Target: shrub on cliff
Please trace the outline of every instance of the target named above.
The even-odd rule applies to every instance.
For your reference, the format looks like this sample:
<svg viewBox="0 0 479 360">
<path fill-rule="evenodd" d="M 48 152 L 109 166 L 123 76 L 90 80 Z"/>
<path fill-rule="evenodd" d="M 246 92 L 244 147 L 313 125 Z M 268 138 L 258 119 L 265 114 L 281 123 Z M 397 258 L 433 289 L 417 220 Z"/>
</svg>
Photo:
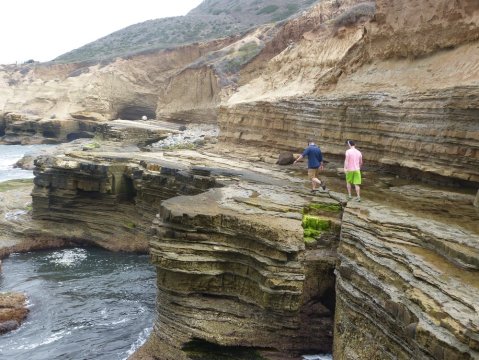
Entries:
<svg viewBox="0 0 479 360">
<path fill-rule="evenodd" d="M 185 16 L 155 19 L 132 25 L 57 57 L 55 61 L 61 63 L 89 61 L 102 61 L 121 56 L 126 57 L 137 54 L 150 52 L 217 38 L 239 34 L 257 25 L 282 20 L 297 13 L 311 6 L 317 0 L 298 0 L 294 2 L 290 0 L 216 0 L 212 1 L 204 1 Z"/>
<path fill-rule="evenodd" d="M 356 5 L 348 9 L 340 15 L 333 20 L 333 23 L 336 28 L 349 26 L 353 25 L 357 23 L 363 19 L 369 19 L 373 17 L 375 13 L 376 5 L 375 7 L 375 2 L 365 2 Z"/>
</svg>

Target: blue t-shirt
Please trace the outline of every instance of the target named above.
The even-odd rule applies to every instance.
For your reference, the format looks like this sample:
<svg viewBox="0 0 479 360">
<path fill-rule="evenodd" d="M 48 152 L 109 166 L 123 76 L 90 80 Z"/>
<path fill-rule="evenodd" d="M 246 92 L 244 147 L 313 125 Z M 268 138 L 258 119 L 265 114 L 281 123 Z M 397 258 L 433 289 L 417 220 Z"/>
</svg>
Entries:
<svg viewBox="0 0 479 360">
<path fill-rule="evenodd" d="M 309 145 L 304 151 L 302 155 L 304 157 L 308 157 L 308 168 L 311 169 L 315 169 L 319 168 L 322 161 L 323 160 L 321 151 L 319 147 L 315 145 Z"/>
</svg>

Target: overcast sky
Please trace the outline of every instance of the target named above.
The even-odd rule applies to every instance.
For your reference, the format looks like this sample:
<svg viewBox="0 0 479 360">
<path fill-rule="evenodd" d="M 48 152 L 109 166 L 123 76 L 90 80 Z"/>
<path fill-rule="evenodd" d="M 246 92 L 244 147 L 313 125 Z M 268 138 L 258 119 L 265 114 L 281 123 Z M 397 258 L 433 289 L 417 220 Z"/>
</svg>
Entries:
<svg viewBox="0 0 479 360">
<path fill-rule="evenodd" d="M 127 26 L 152 19 L 183 15 L 200 4 L 203 0 L 84 0 L 80 1 L 64 0 L 7 0 L 0 3 L 1 16 L 0 21 L 0 64 L 21 63 L 31 59 L 38 61 L 49 61 L 62 54 L 79 47 Z"/>
</svg>

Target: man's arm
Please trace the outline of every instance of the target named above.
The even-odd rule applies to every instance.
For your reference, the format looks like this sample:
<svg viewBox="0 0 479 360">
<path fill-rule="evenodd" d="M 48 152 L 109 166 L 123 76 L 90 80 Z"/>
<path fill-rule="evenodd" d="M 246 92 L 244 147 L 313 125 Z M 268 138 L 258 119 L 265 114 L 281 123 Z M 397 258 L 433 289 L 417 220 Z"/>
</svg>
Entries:
<svg viewBox="0 0 479 360">
<path fill-rule="evenodd" d="M 305 156 L 301 155 L 294 161 L 293 165 L 294 164 L 295 164 L 299 161 Z"/>
<path fill-rule="evenodd" d="M 344 172 L 347 172 L 347 167 L 348 157 L 349 155 L 347 151 L 346 150 L 344 165 Z"/>
</svg>

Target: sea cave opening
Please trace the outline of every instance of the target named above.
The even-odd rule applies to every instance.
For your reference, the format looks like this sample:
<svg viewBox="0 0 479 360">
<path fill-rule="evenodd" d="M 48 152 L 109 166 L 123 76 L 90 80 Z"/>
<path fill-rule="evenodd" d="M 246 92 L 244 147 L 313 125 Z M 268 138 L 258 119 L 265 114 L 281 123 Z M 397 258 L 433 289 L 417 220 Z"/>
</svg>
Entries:
<svg viewBox="0 0 479 360">
<path fill-rule="evenodd" d="M 137 106 L 131 105 L 133 106 L 126 106 L 120 109 L 117 114 L 116 118 L 126 120 L 141 120 L 145 115 L 147 119 L 156 119 L 156 113 L 154 107 L 142 106 Z"/>
</svg>

